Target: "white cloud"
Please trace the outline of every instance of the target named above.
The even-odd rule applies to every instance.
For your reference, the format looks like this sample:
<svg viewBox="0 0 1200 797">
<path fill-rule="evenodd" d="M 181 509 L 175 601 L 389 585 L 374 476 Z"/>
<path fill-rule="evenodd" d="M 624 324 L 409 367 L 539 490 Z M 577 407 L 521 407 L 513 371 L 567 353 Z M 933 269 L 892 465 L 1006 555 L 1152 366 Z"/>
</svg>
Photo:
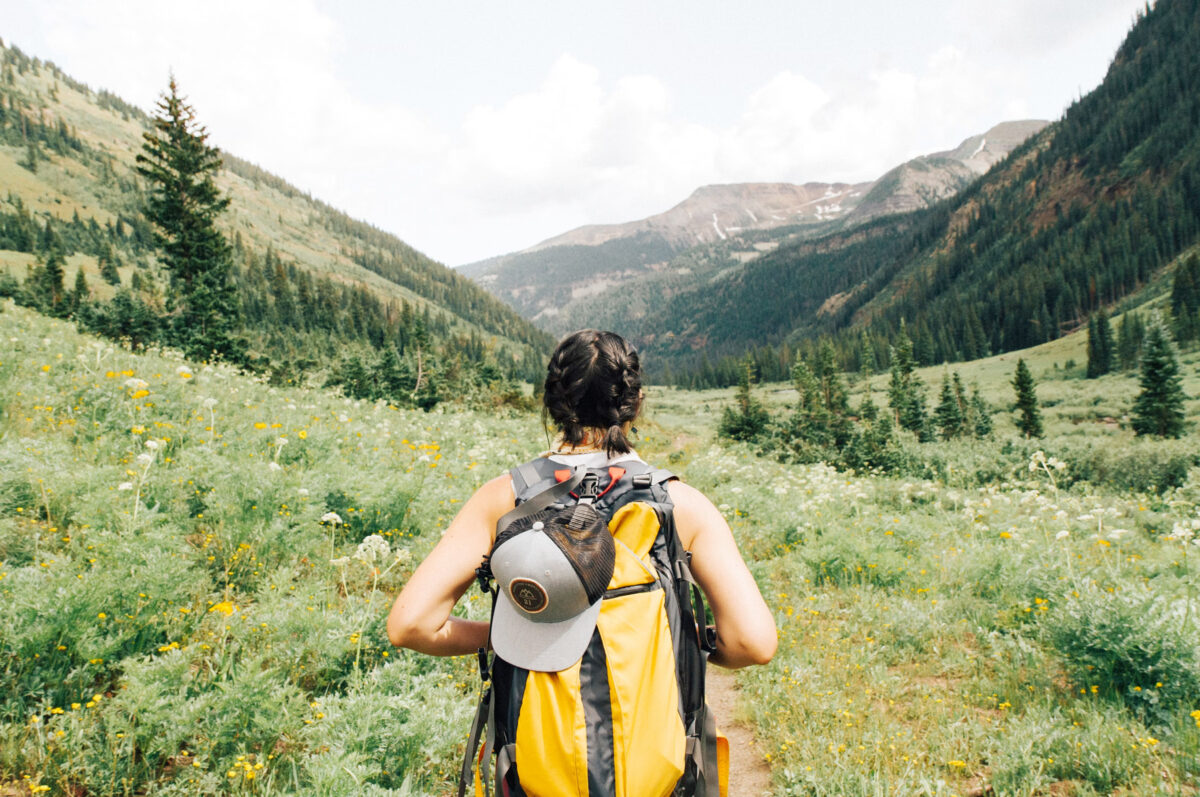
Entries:
<svg viewBox="0 0 1200 797">
<path fill-rule="evenodd" d="M 1020 108 L 1019 98 L 1006 97 L 1001 74 L 977 66 L 962 50 L 944 46 L 931 52 L 919 72 L 879 69 L 836 93 L 793 71 L 780 72 L 748 95 L 743 109 L 725 125 L 699 126 L 673 112 L 669 89 L 653 77 L 625 77 L 606 87 L 600 71 L 569 56 L 558 59 L 538 89 L 513 97 L 500 106 L 478 107 L 469 113 L 450 153 L 448 185 L 485 215 L 502 217 L 512 231 L 533 227 L 533 219 L 556 218 L 566 221 L 560 228 L 544 228 L 546 236 L 585 223 L 629 220 L 667 209 L 704 183 L 753 181 L 870 180 L 909 157 L 950 147 L 1004 119 L 1000 112 Z M 537 237 L 519 241 L 508 235 L 510 249 L 532 244 Z"/>
<path fill-rule="evenodd" d="M 392 231 L 441 260 L 458 263 L 523 247 L 579 224 L 630 220 L 665 210 L 702 184 L 718 182 L 869 180 L 911 156 L 947 148 L 997 122 L 1029 115 L 1039 49 L 1053 50 L 1055 34 L 1082 47 L 1094 28 L 1119 24 L 1130 0 L 1062 0 L 1075 17 L 1086 19 L 1094 1 L 1101 21 L 1065 22 L 1058 4 L 964 0 L 949 12 L 958 28 L 973 31 L 966 39 L 943 31 L 904 47 L 921 55 L 896 66 L 847 42 L 845 60 L 808 63 L 793 53 L 779 52 L 779 69 L 748 86 L 740 106 L 707 110 L 704 124 L 675 106 L 678 87 L 654 75 L 623 73 L 565 54 L 548 66 L 539 84 L 464 110 L 444 95 L 440 110 L 404 106 L 403 91 L 379 101 L 365 84 L 350 85 L 338 69 L 356 31 L 344 30 L 312 0 L 109 1 L 41 0 L 36 4 L 17 4 L 12 19 L 36 18 L 51 58 L 76 77 L 149 108 L 172 70 L 217 144 L 284 177 L 329 203 Z M 390 54 L 379 51 L 375 80 L 439 82 L 436 60 L 419 74 L 387 75 Z M 741 41 L 713 58 L 737 58 Z"/>
</svg>

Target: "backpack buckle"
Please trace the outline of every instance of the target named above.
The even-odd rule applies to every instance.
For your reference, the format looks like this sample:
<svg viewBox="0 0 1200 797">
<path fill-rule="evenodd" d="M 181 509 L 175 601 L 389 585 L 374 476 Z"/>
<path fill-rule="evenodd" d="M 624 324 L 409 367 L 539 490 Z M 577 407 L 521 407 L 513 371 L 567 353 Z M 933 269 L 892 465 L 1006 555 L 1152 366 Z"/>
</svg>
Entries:
<svg viewBox="0 0 1200 797">
<path fill-rule="evenodd" d="M 490 593 L 492 589 L 492 582 L 494 577 L 490 567 L 490 557 L 485 555 L 479 567 L 474 570 L 481 592 Z"/>
<path fill-rule="evenodd" d="M 599 480 L 596 474 L 589 472 L 584 478 L 578 489 L 578 494 L 580 502 L 592 502 L 600 494 L 599 485 Z"/>
<path fill-rule="evenodd" d="M 632 477 L 632 486 L 636 489 L 647 489 L 652 485 L 653 481 L 652 473 L 644 473 L 642 474 L 638 474 Z"/>
<path fill-rule="evenodd" d="M 482 682 L 486 684 L 491 680 L 491 670 L 488 653 L 485 647 L 477 648 L 477 654 L 480 674 Z"/>
</svg>

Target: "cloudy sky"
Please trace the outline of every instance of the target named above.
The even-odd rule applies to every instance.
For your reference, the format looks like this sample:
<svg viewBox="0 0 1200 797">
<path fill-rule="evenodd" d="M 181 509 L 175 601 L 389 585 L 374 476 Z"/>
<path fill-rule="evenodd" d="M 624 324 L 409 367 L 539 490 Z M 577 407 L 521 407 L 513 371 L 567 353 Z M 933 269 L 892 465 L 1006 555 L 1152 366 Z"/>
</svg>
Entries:
<svg viewBox="0 0 1200 797">
<path fill-rule="evenodd" d="M 914 155 L 949 148 L 1005 119 L 1057 118 L 1072 99 L 1096 86 L 1144 0 L 854 0 L 842 4 L 801 0 L 609 1 L 584 5 L 554 0 L 443 2 L 328 0 L 0 0 L 0 36 L 96 88 L 105 88 L 149 109 L 173 72 L 218 146 L 271 170 L 317 197 L 386 229 L 442 262 L 456 265 L 523 248 L 582 224 L 628 221 L 665 210 L 703 184 L 732 182 L 868 180 Z"/>
</svg>

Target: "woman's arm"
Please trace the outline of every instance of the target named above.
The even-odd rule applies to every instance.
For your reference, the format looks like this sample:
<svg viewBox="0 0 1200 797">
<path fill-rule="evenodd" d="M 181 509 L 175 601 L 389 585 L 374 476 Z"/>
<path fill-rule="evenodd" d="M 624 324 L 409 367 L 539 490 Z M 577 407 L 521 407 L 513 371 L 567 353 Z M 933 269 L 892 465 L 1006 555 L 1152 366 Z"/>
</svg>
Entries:
<svg viewBox="0 0 1200 797">
<path fill-rule="evenodd" d="M 505 474 L 484 484 L 470 498 L 455 517 L 438 543 L 409 579 L 394 603 L 387 622 L 387 633 L 392 644 L 428 654 L 445 656 L 467 654 L 487 646 L 489 623 L 452 617 L 451 612 L 458 600 L 475 579 L 475 570 L 490 549 L 496 521 L 514 506 L 510 475 Z"/>
<path fill-rule="evenodd" d="M 711 662 L 731 669 L 770 661 L 776 650 L 778 641 L 774 619 L 737 547 L 727 522 L 710 500 L 697 490 L 679 481 L 673 481 L 667 486 L 673 502 L 677 528 L 684 546 L 692 552 L 691 570 L 710 603 L 715 620 L 717 636 L 716 652 L 710 658 Z"/>
</svg>

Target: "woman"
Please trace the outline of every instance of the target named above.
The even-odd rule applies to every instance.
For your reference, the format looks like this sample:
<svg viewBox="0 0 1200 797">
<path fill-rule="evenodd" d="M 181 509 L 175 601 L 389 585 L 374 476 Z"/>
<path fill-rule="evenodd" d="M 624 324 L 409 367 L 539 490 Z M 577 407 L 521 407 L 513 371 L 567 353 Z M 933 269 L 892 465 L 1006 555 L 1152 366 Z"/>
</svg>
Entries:
<svg viewBox="0 0 1200 797">
<path fill-rule="evenodd" d="M 640 363 L 636 351 L 616 333 L 583 330 L 565 337 L 549 360 L 544 397 L 545 410 L 560 433 L 547 458 L 571 466 L 603 467 L 638 455 L 627 440 L 642 403 Z M 469 654 L 488 646 L 489 623 L 450 616 L 454 605 L 476 579 L 476 569 L 491 549 L 497 521 L 514 507 L 512 479 L 507 472 L 482 485 L 463 506 L 429 556 L 419 566 L 394 603 L 386 626 L 391 644 L 428 654 L 446 656 Z M 677 480 L 667 483 L 678 533 L 685 548 L 692 553 L 691 572 L 708 598 L 716 625 L 716 651 L 708 660 L 729 669 L 769 662 L 777 647 L 775 622 L 738 550 L 727 522 L 711 501 L 695 489 Z"/>
<path fill-rule="evenodd" d="M 528 797 L 718 795 L 724 777 L 719 736 L 704 700 L 704 657 L 689 582 L 697 583 L 707 595 L 715 620 L 715 647 L 708 660 L 729 668 L 768 662 L 778 644 L 774 622 L 720 512 L 701 493 L 641 461 L 627 439 L 643 402 L 638 353 L 615 333 L 584 330 L 564 338 L 550 358 L 545 387 L 545 411 L 560 432 L 551 452 L 483 485 L 470 498 L 396 600 L 388 620 L 389 639 L 396 645 L 435 655 L 468 654 L 491 646 L 490 685 L 478 709 L 461 775 L 460 796 L 473 776 L 480 795 L 494 759 L 496 794 Z M 491 623 L 452 617 L 453 606 L 478 575 L 483 583 L 497 582 Z"/>
</svg>

